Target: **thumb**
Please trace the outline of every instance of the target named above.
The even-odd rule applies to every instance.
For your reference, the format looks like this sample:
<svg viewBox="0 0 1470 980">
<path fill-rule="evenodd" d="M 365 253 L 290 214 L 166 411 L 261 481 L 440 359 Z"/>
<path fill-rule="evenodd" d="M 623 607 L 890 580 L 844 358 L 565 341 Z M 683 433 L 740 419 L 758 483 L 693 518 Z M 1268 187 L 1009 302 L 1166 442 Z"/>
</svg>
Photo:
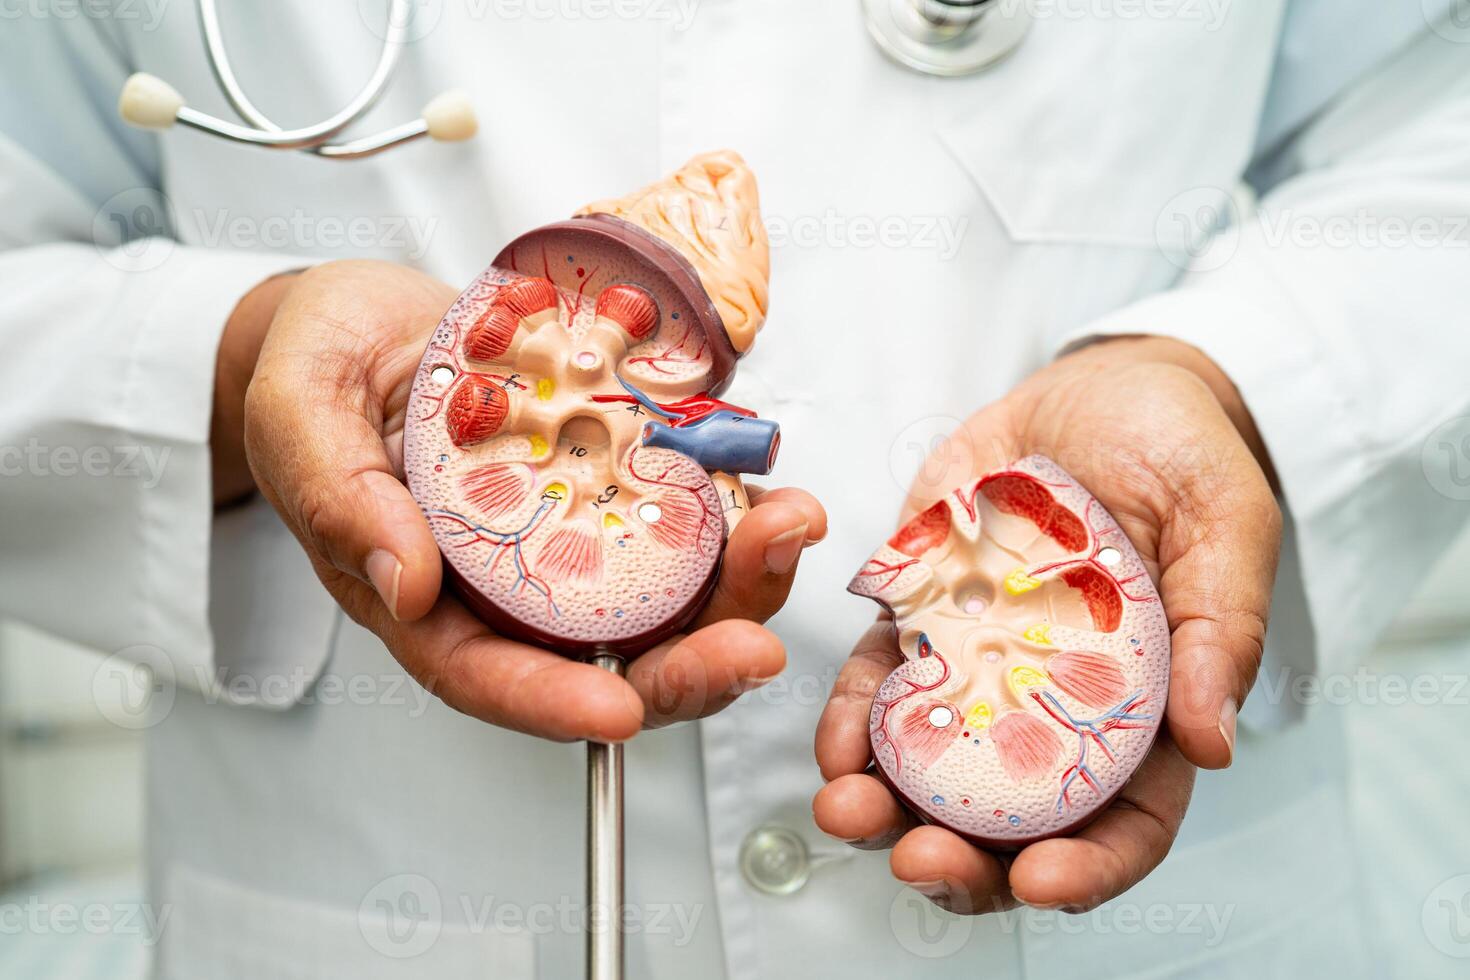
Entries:
<svg viewBox="0 0 1470 980">
<path fill-rule="evenodd" d="M 1192 474 L 1178 484 L 1160 535 L 1160 593 L 1173 630 L 1170 695 L 1166 712 L 1171 734 L 1184 756 L 1197 767 L 1212 769 L 1229 767 L 1234 751 L 1237 712 L 1254 682 L 1261 660 L 1282 530 L 1282 513 L 1259 466 L 1243 444 L 1223 454 L 1207 473 Z"/>
<path fill-rule="evenodd" d="M 385 609 L 396 620 L 415 620 L 428 613 L 439 593 L 442 570 L 438 547 L 420 508 L 394 472 L 380 431 L 379 415 L 364 381 L 323 376 L 320 359 L 271 356 L 268 347 L 246 397 L 246 442 L 249 461 L 259 487 L 311 556 L 319 576 L 354 618 L 363 619 Z M 340 588 L 342 574 L 371 585 L 382 602 L 377 609 L 366 591 Z M 351 363 L 350 352 L 343 352 L 343 363 Z"/>
</svg>

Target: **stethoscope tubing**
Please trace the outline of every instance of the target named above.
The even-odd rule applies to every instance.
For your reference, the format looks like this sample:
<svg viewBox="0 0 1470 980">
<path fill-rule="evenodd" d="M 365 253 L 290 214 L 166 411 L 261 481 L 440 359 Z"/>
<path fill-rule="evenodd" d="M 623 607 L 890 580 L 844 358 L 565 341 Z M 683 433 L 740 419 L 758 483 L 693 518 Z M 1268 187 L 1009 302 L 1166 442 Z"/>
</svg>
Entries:
<svg viewBox="0 0 1470 980">
<path fill-rule="evenodd" d="M 229 122 L 188 107 L 181 108 L 177 119 L 182 124 L 238 142 L 284 149 L 323 149 L 330 140 L 364 115 L 380 100 L 396 68 L 401 55 L 411 0 L 391 0 L 384 40 L 378 61 L 368 81 L 355 97 L 332 116 L 312 126 L 284 131 L 255 106 L 244 92 L 233 70 L 224 41 L 215 0 L 198 0 L 201 30 L 211 70 L 222 91 L 234 109 L 252 125 L 246 126 Z M 404 142 L 404 134 L 399 134 L 392 142 Z"/>
</svg>

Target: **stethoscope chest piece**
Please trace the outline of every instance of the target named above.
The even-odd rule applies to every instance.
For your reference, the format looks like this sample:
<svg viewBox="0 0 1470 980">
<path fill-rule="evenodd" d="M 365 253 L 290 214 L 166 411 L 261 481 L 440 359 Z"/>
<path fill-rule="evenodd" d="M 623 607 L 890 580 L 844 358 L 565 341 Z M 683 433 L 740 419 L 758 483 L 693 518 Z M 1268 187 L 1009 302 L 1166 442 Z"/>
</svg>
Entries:
<svg viewBox="0 0 1470 980">
<path fill-rule="evenodd" d="M 1033 18 L 1027 0 L 862 0 L 869 32 L 882 51 L 898 63 L 920 72 L 941 76 L 958 76 L 974 73 L 993 65 L 1016 49 L 1025 37 Z"/>
</svg>

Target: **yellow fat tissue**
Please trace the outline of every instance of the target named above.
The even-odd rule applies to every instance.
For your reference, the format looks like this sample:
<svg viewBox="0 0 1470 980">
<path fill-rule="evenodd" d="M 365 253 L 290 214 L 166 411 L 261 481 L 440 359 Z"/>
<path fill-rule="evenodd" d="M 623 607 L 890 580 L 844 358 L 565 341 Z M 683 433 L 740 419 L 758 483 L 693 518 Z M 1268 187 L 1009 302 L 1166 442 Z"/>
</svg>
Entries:
<svg viewBox="0 0 1470 980">
<path fill-rule="evenodd" d="M 1031 577 L 1024 568 L 1017 568 L 1006 577 L 1004 584 L 1007 591 L 1013 595 L 1021 595 L 1034 590 L 1042 584 L 1041 580 Z"/>
<path fill-rule="evenodd" d="M 1016 666 L 1010 670 L 1007 679 L 1011 689 L 1018 699 L 1024 699 L 1032 689 L 1049 685 L 1049 679 L 1044 671 L 1030 666 Z"/>
</svg>

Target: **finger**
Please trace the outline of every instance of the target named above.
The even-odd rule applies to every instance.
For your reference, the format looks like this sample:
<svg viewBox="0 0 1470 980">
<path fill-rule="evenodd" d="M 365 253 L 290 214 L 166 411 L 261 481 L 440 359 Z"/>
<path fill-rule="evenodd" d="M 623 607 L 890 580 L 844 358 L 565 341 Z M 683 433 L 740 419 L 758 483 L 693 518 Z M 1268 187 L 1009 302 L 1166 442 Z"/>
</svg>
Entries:
<svg viewBox="0 0 1470 980">
<path fill-rule="evenodd" d="M 1045 840 L 1024 848 L 1015 858 L 1010 870 L 1009 884 L 1017 900 L 1038 908 L 1059 908 L 1071 912 L 1086 911 L 1123 893 L 1155 868 L 1169 852 L 1189 802 L 1196 771 L 1164 733 L 1116 800 L 1075 836 Z"/>
<path fill-rule="evenodd" d="M 890 860 L 891 871 L 899 879 L 945 909 L 958 914 L 982 914 L 1002 911 L 1015 905 L 1008 885 L 1005 863 L 997 856 L 977 848 L 947 829 L 934 826 L 922 826 L 905 835 L 894 848 Z"/>
<path fill-rule="evenodd" d="M 778 638 L 762 626 L 745 620 L 731 619 L 708 626 L 691 634 L 670 640 L 634 660 L 626 673 L 633 695 L 639 699 L 646 727 L 654 728 L 704 717 L 723 709 L 744 693 L 766 684 L 781 672 L 786 663 L 785 649 Z"/>
<path fill-rule="evenodd" d="M 734 618 L 763 622 L 780 610 L 790 592 L 802 549 L 808 544 L 812 531 L 812 520 L 816 519 L 825 534 L 825 514 L 815 499 L 801 491 L 792 491 L 802 499 L 791 497 L 770 499 L 773 491 L 762 496 L 732 533 L 722 558 L 717 584 L 709 602 L 696 619 L 696 627 Z"/>
<path fill-rule="evenodd" d="M 892 619 L 881 618 L 860 638 L 854 652 L 840 671 L 818 724 L 815 742 L 815 755 L 823 778 L 830 781 L 845 775 L 864 772 L 872 760 L 869 732 L 869 718 L 874 696 L 883 682 L 903 661 Z"/>
<path fill-rule="evenodd" d="M 1016 422 L 1008 405 L 1003 401 L 988 405 L 972 415 L 949 435 L 932 443 L 911 483 L 899 517 L 899 526 L 971 480 L 985 473 L 1002 467 L 1024 455 L 1015 436 Z"/>
<path fill-rule="evenodd" d="M 312 356 L 292 348 L 290 331 L 280 336 L 273 330 L 246 398 L 246 451 L 258 485 L 311 555 L 324 579 L 336 572 L 370 583 L 395 619 L 414 620 L 430 611 L 441 585 L 441 562 L 436 543 L 417 503 L 394 473 L 380 433 L 381 412 L 364 377 L 352 375 L 352 351 L 317 350 Z"/>
<path fill-rule="evenodd" d="M 590 740 L 617 743 L 632 738 L 643 726 L 642 702 L 621 677 L 599 668 L 491 634 L 466 608 L 447 595 L 424 617 L 414 622 L 392 622 L 379 605 L 369 616 L 380 620 L 372 624 L 407 671 L 424 687 L 454 709 L 497 726 L 556 741 Z"/>
<path fill-rule="evenodd" d="M 808 528 L 806 542 L 808 546 L 818 543 L 825 539 L 828 532 L 828 519 L 825 509 L 816 497 L 804 490 L 792 487 L 768 489 L 752 484 L 746 484 L 746 491 L 749 500 L 753 507 L 765 503 L 783 502 L 791 504 L 802 510 L 807 520 Z"/>
<path fill-rule="evenodd" d="M 1160 540 L 1160 592 L 1173 630 L 1170 695 L 1166 711 L 1170 730 L 1184 757 L 1200 768 L 1226 768 L 1233 758 L 1237 712 L 1254 682 L 1261 659 L 1283 523 L 1280 510 L 1259 467 L 1240 444 L 1237 458 L 1228 468 L 1180 482 L 1174 505 L 1165 519 Z"/>
<path fill-rule="evenodd" d="M 850 774 L 836 779 L 821 788 L 813 800 L 813 816 L 818 827 L 828 835 L 865 850 L 885 849 L 893 846 L 901 836 L 916 826 L 918 822 L 879 779 L 865 774 Z"/>
</svg>

